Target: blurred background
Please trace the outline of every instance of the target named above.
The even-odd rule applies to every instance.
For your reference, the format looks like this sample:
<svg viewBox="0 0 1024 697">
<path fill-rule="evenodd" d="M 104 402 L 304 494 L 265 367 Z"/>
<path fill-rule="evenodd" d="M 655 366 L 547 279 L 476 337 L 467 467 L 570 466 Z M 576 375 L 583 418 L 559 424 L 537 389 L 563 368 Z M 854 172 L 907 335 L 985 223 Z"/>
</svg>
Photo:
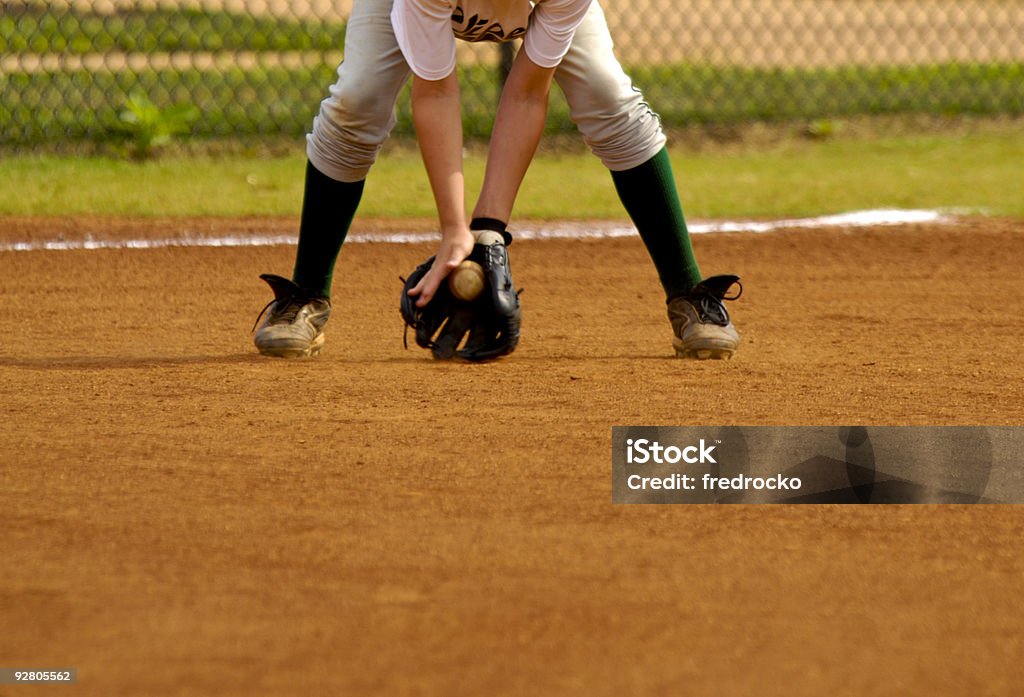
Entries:
<svg viewBox="0 0 1024 697">
<path fill-rule="evenodd" d="M 604 0 L 604 6 L 622 63 L 669 127 L 799 121 L 827 135 L 833 119 L 864 115 L 1017 116 L 1024 112 L 1024 0 Z M 46 145 L 77 146 L 133 137 L 144 150 L 147 141 L 175 133 L 195 138 L 296 136 L 306 132 L 342 58 L 350 0 L 28 0 L 4 0 L 0 17 L 0 146 L 17 149 Z M 503 50 L 494 44 L 463 45 L 461 64 L 467 133 L 486 137 L 501 81 Z M 554 97 L 548 127 L 551 133 L 573 130 L 560 94 Z M 412 133 L 407 93 L 399 104 L 398 133 Z"/>
</svg>

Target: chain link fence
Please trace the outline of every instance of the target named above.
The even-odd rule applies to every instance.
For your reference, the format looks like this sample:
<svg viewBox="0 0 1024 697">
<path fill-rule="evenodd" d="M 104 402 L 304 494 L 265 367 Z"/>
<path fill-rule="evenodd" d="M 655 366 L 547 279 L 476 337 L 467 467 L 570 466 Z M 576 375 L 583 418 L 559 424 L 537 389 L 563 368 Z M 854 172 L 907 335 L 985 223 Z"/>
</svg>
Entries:
<svg viewBox="0 0 1024 697">
<path fill-rule="evenodd" d="M 621 61 L 668 126 L 774 121 L 810 121 L 863 114 L 1021 114 L 1024 110 L 1024 0 L 602 0 Z M 179 130 L 201 137 L 304 134 L 343 57 L 346 19 L 353 0 L 0 0 L 0 145 L 109 140 L 146 127 L 155 132 Z M 461 44 L 460 72 L 463 82 L 467 133 L 487 135 L 500 84 L 501 49 L 493 44 Z M 548 129 L 553 132 L 573 129 L 563 99 L 554 95 Z M 412 132 L 408 94 L 399 103 L 398 132 Z"/>
</svg>

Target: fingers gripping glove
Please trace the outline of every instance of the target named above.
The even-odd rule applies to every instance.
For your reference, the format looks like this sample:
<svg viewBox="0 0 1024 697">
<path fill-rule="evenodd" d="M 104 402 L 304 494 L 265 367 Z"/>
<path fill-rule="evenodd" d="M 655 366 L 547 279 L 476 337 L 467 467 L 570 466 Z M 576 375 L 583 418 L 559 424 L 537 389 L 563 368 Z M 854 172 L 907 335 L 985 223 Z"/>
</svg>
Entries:
<svg viewBox="0 0 1024 697">
<path fill-rule="evenodd" d="M 455 357 L 477 362 L 495 359 L 513 352 L 519 341 L 521 317 L 519 299 L 512 280 L 507 246 L 512 240 L 500 222 L 476 219 L 470 229 L 496 232 L 500 235 L 481 234 L 468 258 L 480 264 L 484 270 L 485 288 L 474 301 L 461 301 L 452 294 L 447 283 L 442 283 L 428 305 L 419 309 L 408 292 L 430 270 L 434 257 L 419 265 L 404 283 L 400 304 L 401 314 L 407 326 L 415 331 L 416 341 L 420 347 L 431 349 L 435 358 L 445 360 Z M 466 338 L 462 349 L 457 348 Z"/>
</svg>

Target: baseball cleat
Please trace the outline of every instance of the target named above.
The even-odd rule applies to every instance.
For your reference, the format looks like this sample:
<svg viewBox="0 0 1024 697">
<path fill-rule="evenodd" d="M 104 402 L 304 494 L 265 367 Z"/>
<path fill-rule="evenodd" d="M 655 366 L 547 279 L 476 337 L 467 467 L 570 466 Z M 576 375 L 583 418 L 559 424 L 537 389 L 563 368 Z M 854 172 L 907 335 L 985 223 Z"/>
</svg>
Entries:
<svg viewBox="0 0 1024 697">
<path fill-rule="evenodd" d="M 276 296 L 257 317 L 258 330 L 254 325 L 254 343 L 261 354 L 278 357 L 304 357 L 318 355 L 325 341 L 323 329 L 331 313 L 331 304 L 329 299 L 316 291 L 300 287 L 290 280 L 273 274 L 263 274 L 259 277 L 268 283 Z"/>
<path fill-rule="evenodd" d="M 668 315 L 673 327 L 674 336 L 673 343 L 677 357 L 693 359 L 730 359 L 738 346 L 740 338 L 722 301 L 738 299 L 743 291 L 738 276 L 720 275 L 705 279 L 691 290 L 687 295 L 674 298 L 668 302 Z M 728 297 L 727 293 L 734 284 L 740 289 L 735 295 Z"/>
</svg>

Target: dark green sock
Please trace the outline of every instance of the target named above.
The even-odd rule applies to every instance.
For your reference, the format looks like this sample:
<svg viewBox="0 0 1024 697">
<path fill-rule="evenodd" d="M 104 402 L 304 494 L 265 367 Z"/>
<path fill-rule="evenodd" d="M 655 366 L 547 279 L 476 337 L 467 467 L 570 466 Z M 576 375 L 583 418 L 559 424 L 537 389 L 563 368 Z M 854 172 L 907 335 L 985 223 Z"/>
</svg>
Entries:
<svg viewBox="0 0 1024 697">
<path fill-rule="evenodd" d="M 333 277 L 334 266 L 362 196 L 365 180 L 351 183 L 336 181 L 318 171 L 311 163 L 307 162 L 304 196 L 293 281 L 301 287 L 317 290 L 329 298 Z"/>
<path fill-rule="evenodd" d="M 667 149 L 663 149 L 647 162 L 629 170 L 612 172 L 612 177 L 620 199 L 635 225 L 655 265 L 668 299 L 688 293 L 702 278 L 693 250 L 678 194 Z"/>
</svg>

